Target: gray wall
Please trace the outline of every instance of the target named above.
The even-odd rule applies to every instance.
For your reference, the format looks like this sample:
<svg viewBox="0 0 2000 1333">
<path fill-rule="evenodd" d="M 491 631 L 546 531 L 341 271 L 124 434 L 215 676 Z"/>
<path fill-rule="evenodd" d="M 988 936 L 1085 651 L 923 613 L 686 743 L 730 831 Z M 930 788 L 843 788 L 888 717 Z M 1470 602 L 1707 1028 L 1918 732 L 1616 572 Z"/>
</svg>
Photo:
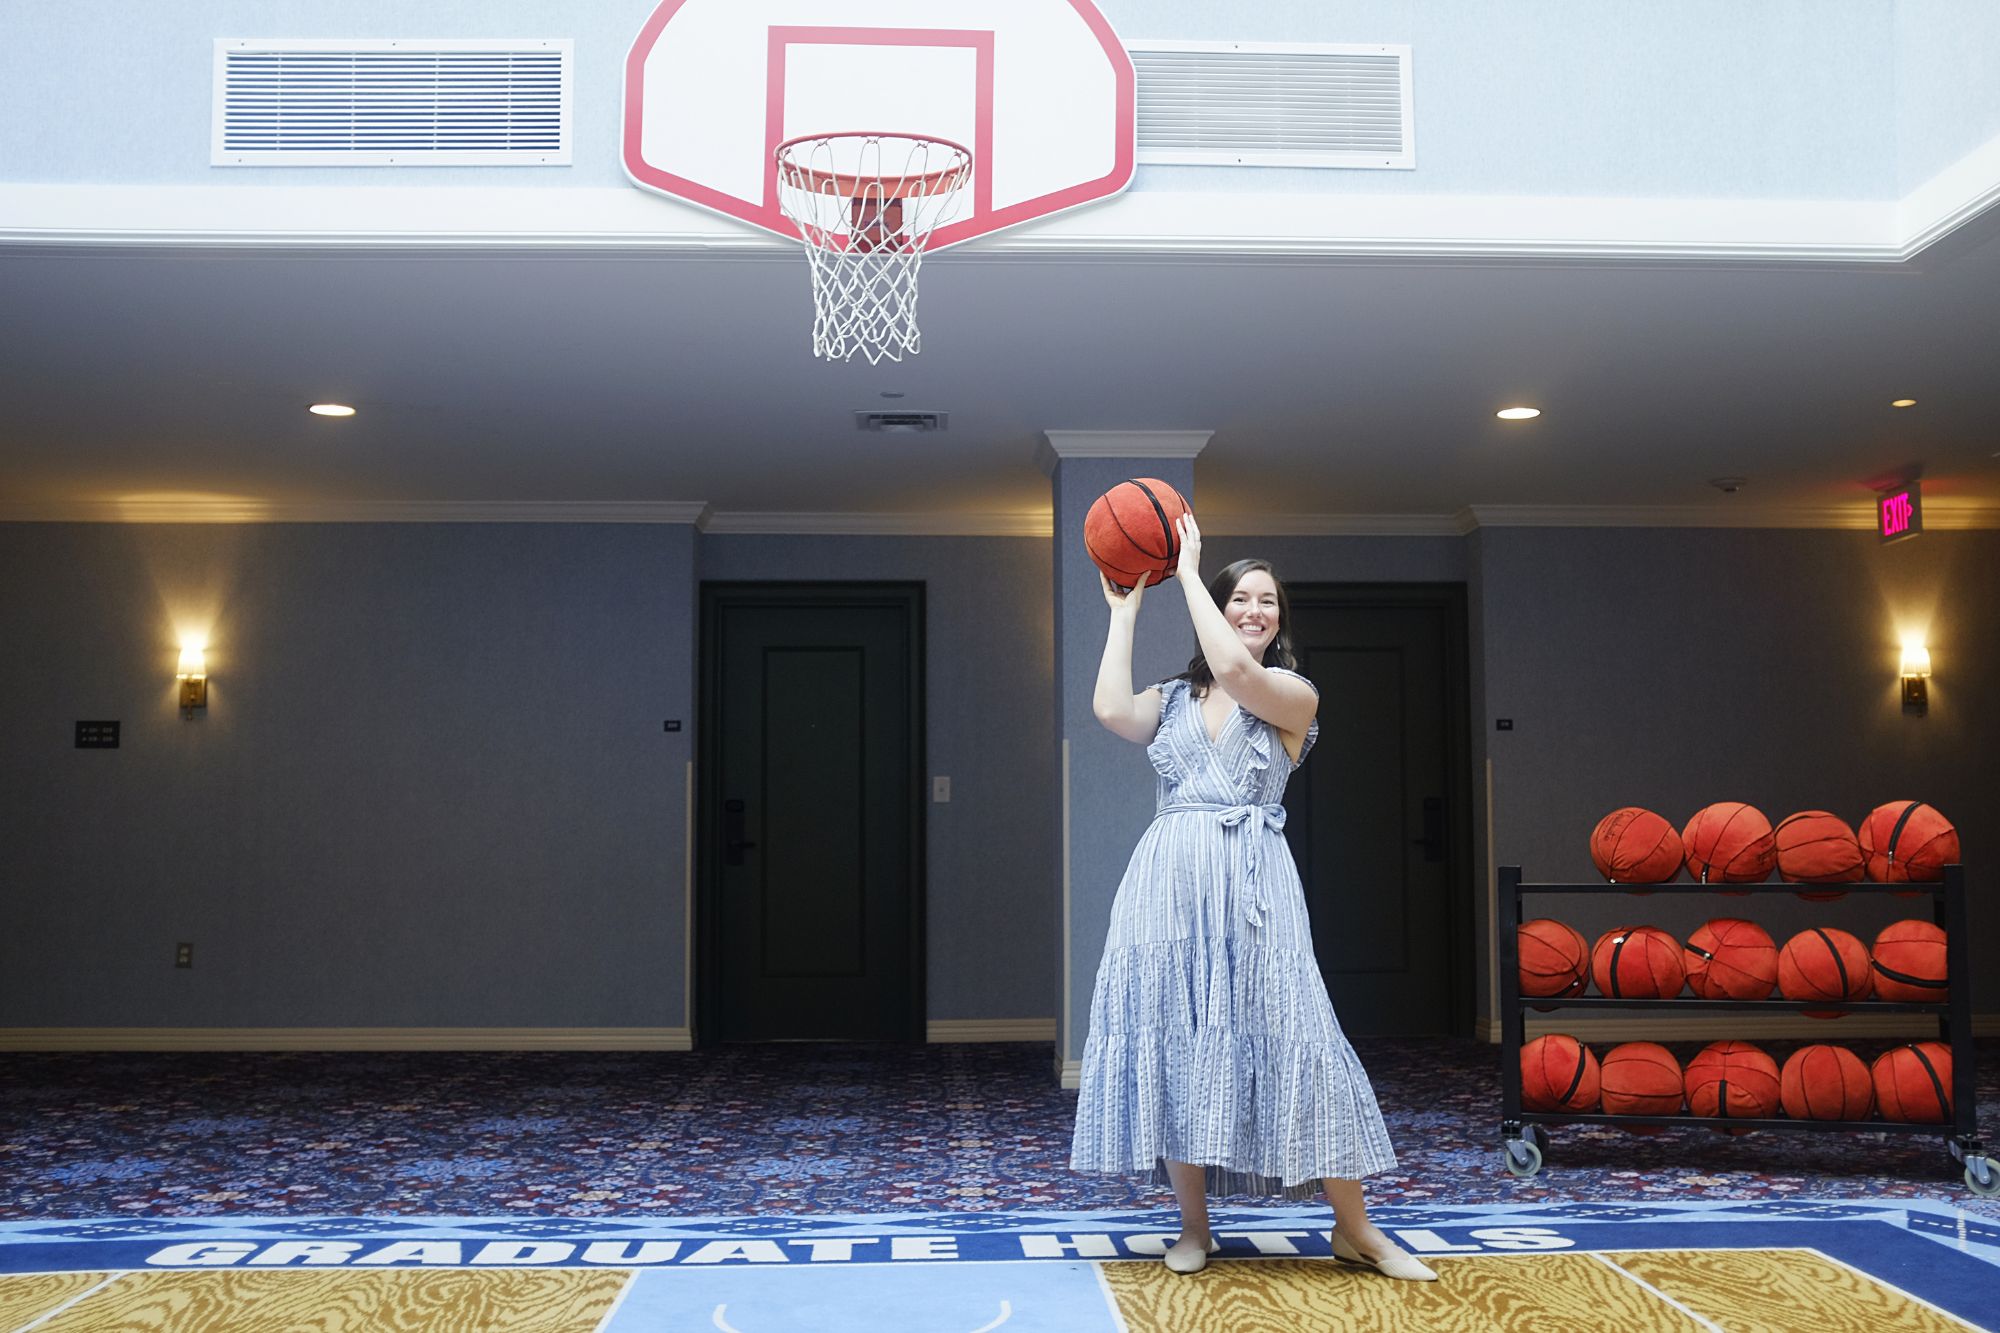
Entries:
<svg viewBox="0 0 2000 1333">
<path fill-rule="evenodd" d="M 692 738 L 695 594 L 699 579 L 895 579 L 928 583 L 929 772 L 953 777 L 953 803 L 929 808 L 929 1011 L 934 1020 L 1056 1017 L 1062 980 L 1048 945 L 1058 919 L 1051 546 L 1045 539 L 701 536 L 683 525 L 84 525 L 0 524 L 0 632 L 11 686 L 0 699 L 0 883 L 10 926 L 0 934 L 0 1026 L 682 1026 L 683 821 Z M 1588 878 L 1587 832 L 1613 805 L 1644 804 L 1678 822 L 1714 799 L 1751 800 L 1774 818 L 1813 805 L 1856 819 L 1874 803 L 1913 795 L 1936 803 L 1960 825 L 1975 878 L 1974 956 L 1994 956 L 2000 925 L 1984 876 L 2000 780 L 2000 704 L 1978 687 L 2000 655 L 2000 532 L 1936 532 L 1884 549 L 1867 532 L 1497 528 L 1458 538 L 1213 538 L 1208 563 L 1263 553 L 1295 581 L 1467 581 L 1472 622 L 1475 791 L 1491 758 L 1494 858 L 1540 879 Z M 1585 932 L 1640 919 L 1681 932 L 1743 900 L 1607 897 L 1570 906 Z M 205 717 L 183 723 L 172 698 L 178 626 L 209 629 L 212 701 Z M 1915 904 L 1758 902 L 1776 934 L 1812 916 L 1864 933 Z M 1901 714 L 1894 675 L 1901 629 L 1925 628 L 1936 666 L 1927 718 Z M 1178 669 L 1191 638 L 1165 595 L 1148 614 L 1164 634 L 1137 672 Z M 126 726 L 118 752 L 75 751 L 73 721 L 116 717 Z M 1121 868 L 1132 841 L 1121 832 L 1073 861 Z M 1074 972 L 1093 972 L 1102 931 L 1072 938 Z M 1142 755 L 1118 746 L 1138 800 L 1151 791 Z M 196 942 L 195 969 L 170 967 L 176 940 Z M 2000 988 L 1986 976 L 1977 1005 L 2000 1010 Z M 1086 689 L 1095 651 L 1070 664 Z"/>
</svg>

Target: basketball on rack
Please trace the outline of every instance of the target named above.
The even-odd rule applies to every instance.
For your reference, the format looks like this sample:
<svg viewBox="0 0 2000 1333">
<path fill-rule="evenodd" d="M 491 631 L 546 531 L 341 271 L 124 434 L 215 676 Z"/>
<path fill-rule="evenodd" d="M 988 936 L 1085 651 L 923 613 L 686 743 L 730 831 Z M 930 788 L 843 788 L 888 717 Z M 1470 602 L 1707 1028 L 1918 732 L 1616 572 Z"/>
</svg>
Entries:
<svg viewBox="0 0 2000 1333">
<path fill-rule="evenodd" d="M 1702 999 L 1764 1000 L 1769 996 L 1777 981 L 1777 948 L 1767 931 L 1752 921 L 1732 918 L 1719 918 L 1708 921 L 1691 934 L 1683 949 L 1689 988 Z"/>
<path fill-rule="evenodd" d="M 1946 955 L 1947 932 L 1931 922 L 1909 919 L 1890 924 L 1878 932 L 1870 952 L 1875 997 L 1886 1001 L 1932 1003 L 1942 1003 L 1949 998 Z"/>
<path fill-rule="evenodd" d="M 1872 1113 L 1874 1100 L 1873 1085 L 1868 1067 L 1851 1051 L 1841 1045 L 1817 1044 L 1800 1048 L 1785 1060 L 1780 1077 L 1781 1105 L 1786 1115 L 1799 1119 L 1847 1121 L 1863 1121 Z"/>
<path fill-rule="evenodd" d="M 1086 515 L 1084 530 L 1086 552 L 1112 585 L 1128 591 L 1146 574 L 1149 587 L 1158 585 L 1173 574 L 1180 555 L 1178 520 L 1189 511 L 1186 502 L 1172 486 L 1156 478 L 1138 478 L 1120 482 L 1094 501 Z"/>
<path fill-rule="evenodd" d="M 1954 1105 L 1952 1088 L 1953 1064 L 1951 1049 L 1941 1042 L 1929 1041 L 1895 1047 L 1876 1058 L 1871 1069 L 1876 1105 L 1883 1119 L 1903 1123 L 1942 1123 L 1950 1121 Z"/>
<path fill-rule="evenodd" d="M 1778 873 L 1786 882 L 1824 884 L 1862 880 L 1866 864 L 1854 832 L 1840 817 L 1823 810 L 1806 810 L 1787 816 L 1773 831 Z M 1844 896 L 1843 891 L 1800 892 L 1799 897 L 1812 901 L 1830 901 Z"/>
<path fill-rule="evenodd" d="M 1776 857 L 1772 828 L 1764 813 L 1742 802 L 1721 802 L 1704 807 L 1689 820 L 1681 835 L 1685 853 L 1685 862 L 1690 875 L 1701 883 L 1752 883 L 1766 880 L 1776 866 Z"/>
<path fill-rule="evenodd" d="M 1795 933 L 1780 950 L 1778 961 L 1778 986 L 1783 998 L 1795 1001 L 1832 1000 L 1859 1001 L 1869 997 L 1872 984 L 1867 950 L 1855 936 L 1838 928 L 1816 927 Z M 1816 1019 L 1841 1017 L 1841 1011 L 1806 1011 L 1801 1011 Z"/>
<path fill-rule="evenodd" d="M 1586 987 L 1589 971 L 1589 947 L 1583 935 L 1565 923 L 1548 918 L 1526 921 L 1518 929 L 1518 964 L 1520 993 L 1527 997 L 1561 997 L 1581 994 Z"/>
<path fill-rule="evenodd" d="M 1942 866 L 1960 860 L 1960 843 L 1954 824 L 1934 807 L 1919 801 L 1897 801 L 1878 806 L 1861 822 L 1857 840 L 1866 860 L 1869 879 L 1882 883 L 1939 881 L 1943 876 Z"/>
<path fill-rule="evenodd" d="M 1651 926 L 1619 927 L 1600 936 L 1592 950 L 1592 977 L 1600 993 L 1607 997 L 1639 999 L 1670 998 L 1680 993 L 1686 977 L 1679 942 L 1663 930 Z"/>
<path fill-rule="evenodd" d="M 1612 883 L 1664 883 L 1676 878 L 1684 855 L 1680 836 L 1665 818 L 1641 807 L 1624 807 L 1609 813 L 1598 822 L 1590 837 L 1590 856 L 1599 874 Z"/>
<path fill-rule="evenodd" d="M 1685 1087 L 1689 1111 L 1696 1116 L 1732 1119 L 1773 1117 L 1780 1103 L 1779 1068 L 1770 1056 L 1750 1042 L 1718 1041 L 1706 1047 L 1689 1061 L 1686 1070 Z"/>
<path fill-rule="evenodd" d="M 1527 1042 L 1521 1049 L 1522 1104 L 1528 1111 L 1586 1113 L 1596 1110 L 1600 1097 L 1600 1073 L 1598 1063 L 1590 1049 L 1568 1034 L 1547 1034 Z"/>
<path fill-rule="evenodd" d="M 1680 1112 L 1684 1097 L 1684 1075 L 1681 1065 L 1666 1047 L 1652 1042 L 1635 1041 L 1621 1044 L 1608 1051 L 1599 1064 L 1602 1108 L 1607 1114 L 1670 1115 Z"/>
</svg>

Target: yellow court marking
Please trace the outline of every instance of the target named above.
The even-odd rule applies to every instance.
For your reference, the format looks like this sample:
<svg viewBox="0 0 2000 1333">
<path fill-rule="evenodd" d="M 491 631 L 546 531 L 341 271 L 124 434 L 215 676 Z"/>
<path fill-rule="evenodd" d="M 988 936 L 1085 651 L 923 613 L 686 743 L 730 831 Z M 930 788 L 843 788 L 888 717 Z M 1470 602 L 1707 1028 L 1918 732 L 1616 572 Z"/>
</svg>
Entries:
<svg viewBox="0 0 2000 1333">
<path fill-rule="evenodd" d="M 532 1269 L 510 1270 L 407 1270 L 315 1272 L 293 1269 L 266 1271 L 161 1271 L 128 1274 L 34 1327 L 34 1333 L 272 1333 L 275 1329 L 312 1333 L 594 1333 L 631 1276 L 630 1270 Z"/>
<path fill-rule="evenodd" d="M 1099 1267 L 1130 1333 L 1335 1333 L 1347 1330 L 1423 1329 L 1427 1333 L 1542 1333 L 1557 1329 L 1589 1329 L 1596 1333 L 1708 1333 L 1703 1324 L 1585 1253 L 1555 1255 L 1428 1258 L 1440 1276 L 1436 1283 L 1401 1282 L 1322 1259 L 1268 1259 L 1212 1262 L 1201 1274 L 1180 1277 L 1156 1262 L 1107 1262 Z"/>
<path fill-rule="evenodd" d="M 0 1330 L 16 1330 L 86 1292 L 109 1277 L 107 1272 L 61 1272 L 42 1274 L 0 1276 Z"/>
<path fill-rule="evenodd" d="M 1734 1333 L 1794 1333 L 1801 1328 L 1820 1333 L 1962 1333 L 1969 1325 L 1873 1277 L 1807 1249 L 1663 1250 L 1612 1253 L 1611 1258 L 1628 1271 Z"/>
</svg>

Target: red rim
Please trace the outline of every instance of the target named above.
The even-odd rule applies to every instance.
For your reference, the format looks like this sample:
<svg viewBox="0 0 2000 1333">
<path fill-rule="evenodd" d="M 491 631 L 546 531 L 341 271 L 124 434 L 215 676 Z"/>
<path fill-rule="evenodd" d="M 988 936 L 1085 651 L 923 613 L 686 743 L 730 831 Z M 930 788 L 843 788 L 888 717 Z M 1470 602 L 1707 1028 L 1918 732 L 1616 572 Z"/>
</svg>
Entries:
<svg viewBox="0 0 2000 1333">
<path fill-rule="evenodd" d="M 808 193 L 829 194 L 847 198 L 902 199 L 916 194 L 929 195 L 939 182 L 968 173 L 972 164 L 972 152 L 960 143 L 936 136 L 891 132 L 852 131 L 801 135 L 781 142 L 773 152 L 780 180 Z M 844 139 L 899 139 L 915 144 L 936 145 L 959 152 L 963 161 L 935 171 L 914 175 L 886 176 L 819 171 L 787 158 L 788 151 L 799 145 Z"/>
</svg>

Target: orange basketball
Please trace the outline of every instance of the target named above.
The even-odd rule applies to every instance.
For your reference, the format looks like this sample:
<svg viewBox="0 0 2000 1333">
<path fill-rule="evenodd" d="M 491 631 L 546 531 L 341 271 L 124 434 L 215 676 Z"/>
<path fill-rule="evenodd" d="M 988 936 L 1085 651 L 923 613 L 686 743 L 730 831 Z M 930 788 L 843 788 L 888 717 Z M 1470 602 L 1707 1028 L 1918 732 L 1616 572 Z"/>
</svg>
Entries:
<svg viewBox="0 0 2000 1333">
<path fill-rule="evenodd" d="M 1669 933 L 1651 926 L 1619 927 L 1600 936 L 1592 949 L 1592 977 L 1602 995 L 1615 998 L 1669 998 L 1679 993 L 1686 979 L 1679 944 Z"/>
<path fill-rule="evenodd" d="M 1945 1123 L 1951 1119 L 1954 1107 L 1952 1086 L 1953 1062 L 1950 1048 L 1941 1042 L 1929 1041 L 1895 1047 L 1877 1057 L 1870 1069 L 1877 1108 L 1884 1120 L 1908 1123 Z"/>
<path fill-rule="evenodd" d="M 1589 967 L 1589 948 L 1582 934 L 1565 923 L 1542 917 L 1523 923 L 1518 929 L 1518 958 L 1520 993 L 1530 997 L 1556 997 L 1580 994 L 1586 987 Z"/>
<path fill-rule="evenodd" d="M 1779 1069 L 1770 1056 L 1751 1043 L 1735 1041 L 1718 1041 L 1706 1047 L 1688 1062 L 1685 1075 L 1685 1087 L 1689 1111 L 1696 1116 L 1734 1119 L 1771 1117 L 1779 1107 Z"/>
<path fill-rule="evenodd" d="M 1781 948 L 1778 959 L 1778 988 L 1785 999 L 1797 1001 L 1818 1000 L 1864 1000 L 1871 994 L 1872 984 L 1867 951 L 1855 936 L 1833 927 L 1814 927 L 1797 933 Z M 1840 1011 L 1807 1011 L 1801 1011 L 1813 1017 L 1828 1018 L 1840 1016 Z"/>
<path fill-rule="evenodd" d="M 1684 1095 L 1684 1077 L 1680 1064 L 1666 1047 L 1650 1042 L 1626 1042 L 1611 1049 L 1599 1064 L 1602 1107 L 1607 1114 L 1670 1115 L 1680 1112 Z"/>
<path fill-rule="evenodd" d="M 1934 807 L 1919 801 L 1896 801 L 1876 807 L 1860 824 L 1857 841 L 1866 861 L 1869 878 L 1877 883 L 1930 882 L 1942 879 L 1942 866 L 1960 860 L 1960 844 L 1955 826 Z"/>
<path fill-rule="evenodd" d="M 1703 883 L 1752 883 L 1767 879 L 1776 864 L 1773 830 L 1767 818 L 1756 808 L 1740 802 L 1720 802 L 1701 809 L 1689 821 L 1682 833 L 1686 866 L 1691 876 Z"/>
<path fill-rule="evenodd" d="M 1788 882 L 1821 884 L 1859 881 L 1865 873 L 1865 862 L 1854 831 L 1837 816 L 1822 810 L 1806 810 L 1787 816 L 1773 831 L 1777 865 L 1780 877 Z M 1845 895 L 1837 891 L 1803 892 L 1798 896 L 1811 901 L 1829 901 Z"/>
<path fill-rule="evenodd" d="M 1865 1120 L 1872 1113 L 1874 1097 L 1870 1071 L 1853 1052 L 1842 1046 L 1818 1044 L 1800 1048 L 1786 1059 L 1780 1074 L 1781 1104 L 1786 1115 L 1799 1119 L 1851 1121 Z"/>
<path fill-rule="evenodd" d="M 1682 840 L 1669 821 L 1655 813 L 1638 807 L 1624 807 L 1608 813 L 1597 824 L 1590 838 L 1590 855 L 1598 873 L 1611 883 L 1660 883 L 1674 880 L 1683 858 Z"/>
<path fill-rule="evenodd" d="M 1692 933 L 1683 949 L 1688 984 L 1694 994 L 1704 999 L 1763 1000 L 1769 996 L 1777 981 L 1777 949 L 1770 935 L 1754 922 L 1732 918 L 1720 918 L 1708 921 Z"/>
<path fill-rule="evenodd" d="M 1600 1074 L 1597 1060 L 1588 1047 L 1567 1034 L 1548 1034 L 1529 1041 L 1521 1049 L 1522 1103 L 1525 1109 L 1536 1111 L 1591 1112 L 1599 1102 Z"/>
<path fill-rule="evenodd" d="M 1149 586 L 1163 582 L 1174 570 L 1179 557 L 1178 521 L 1189 509 L 1181 495 L 1165 482 L 1154 478 L 1137 478 L 1118 483 L 1094 502 L 1087 513 L 1084 526 L 1085 547 L 1091 559 L 1114 586 L 1129 590 L 1146 574 Z"/>
<path fill-rule="evenodd" d="M 1946 949 L 1947 933 L 1933 923 L 1912 919 L 1894 922 L 1878 933 L 1870 953 L 1875 997 L 1886 1001 L 1940 1003 L 1948 998 Z"/>
</svg>

